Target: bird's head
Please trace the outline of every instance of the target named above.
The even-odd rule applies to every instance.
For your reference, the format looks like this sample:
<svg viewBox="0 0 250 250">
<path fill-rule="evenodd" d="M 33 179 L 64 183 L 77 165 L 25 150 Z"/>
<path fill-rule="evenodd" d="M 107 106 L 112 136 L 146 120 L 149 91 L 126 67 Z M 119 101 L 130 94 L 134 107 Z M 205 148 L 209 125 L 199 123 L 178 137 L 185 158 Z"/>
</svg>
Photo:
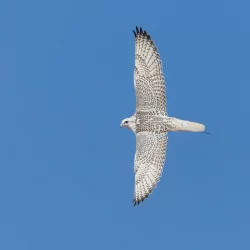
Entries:
<svg viewBox="0 0 250 250">
<path fill-rule="evenodd" d="M 135 118 L 135 116 L 131 116 L 133 117 L 123 119 L 120 125 L 121 128 L 125 127 L 133 131 L 134 133 L 136 129 Z"/>
</svg>

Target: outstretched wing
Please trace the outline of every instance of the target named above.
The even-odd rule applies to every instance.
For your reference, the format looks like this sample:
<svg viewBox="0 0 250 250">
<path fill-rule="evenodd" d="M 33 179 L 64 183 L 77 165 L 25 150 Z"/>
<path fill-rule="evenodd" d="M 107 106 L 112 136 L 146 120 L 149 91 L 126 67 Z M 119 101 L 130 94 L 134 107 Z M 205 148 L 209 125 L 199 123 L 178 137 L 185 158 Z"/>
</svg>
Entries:
<svg viewBox="0 0 250 250">
<path fill-rule="evenodd" d="M 152 113 L 166 115 L 166 93 L 165 82 L 163 73 L 162 68 L 162 64 L 159 53 L 158 53 L 153 41 L 146 31 L 143 31 L 141 27 L 140 30 L 136 26 L 136 31 L 134 31 L 135 37 L 135 61 L 134 80 L 134 84 L 136 92 L 136 112 L 146 112 L 150 111 Z"/>
<path fill-rule="evenodd" d="M 135 180 L 134 205 L 138 204 L 146 199 L 156 186 L 159 181 L 162 174 L 166 156 L 167 134 L 158 133 L 150 132 L 140 132 L 136 134 L 136 151 L 134 163 Z"/>
</svg>

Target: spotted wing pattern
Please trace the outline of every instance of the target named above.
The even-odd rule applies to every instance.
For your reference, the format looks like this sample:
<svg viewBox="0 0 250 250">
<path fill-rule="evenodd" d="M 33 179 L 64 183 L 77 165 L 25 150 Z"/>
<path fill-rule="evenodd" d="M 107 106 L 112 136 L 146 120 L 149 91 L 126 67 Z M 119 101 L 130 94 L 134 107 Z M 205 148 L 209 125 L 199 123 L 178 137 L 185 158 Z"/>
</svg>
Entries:
<svg viewBox="0 0 250 250">
<path fill-rule="evenodd" d="M 151 111 L 155 114 L 159 114 L 166 115 L 166 93 L 165 82 L 163 73 L 162 68 L 162 64 L 159 53 L 158 53 L 153 41 L 146 31 L 144 31 L 140 28 L 136 27 L 136 31 L 134 31 L 135 37 L 135 61 L 134 80 L 134 84 L 136 92 L 136 112 L 147 112 Z"/>
<path fill-rule="evenodd" d="M 166 133 L 162 133 L 158 126 L 150 125 L 150 124 L 156 115 L 167 115 L 166 110 L 166 93 L 165 82 L 163 73 L 161 60 L 153 41 L 146 31 L 144 31 L 140 28 L 136 27 L 135 36 L 135 60 L 134 81 L 134 85 L 136 93 L 136 153 L 134 162 L 135 180 L 135 184 L 134 205 L 138 205 L 142 201 L 149 196 L 159 181 L 162 173 L 165 161 L 166 153 L 167 137 Z"/>
<path fill-rule="evenodd" d="M 153 190 L 156 186 L 159 181 L 162 174 L 166 156 L 166 147 L 168 138 L 166 133 L 142 132 L 136 133 L 136 153 L 134 163 L 135 180 L 134 205 L 139 205 L 139 203 L 149 196 L 149 195 Z"/>
</svg>

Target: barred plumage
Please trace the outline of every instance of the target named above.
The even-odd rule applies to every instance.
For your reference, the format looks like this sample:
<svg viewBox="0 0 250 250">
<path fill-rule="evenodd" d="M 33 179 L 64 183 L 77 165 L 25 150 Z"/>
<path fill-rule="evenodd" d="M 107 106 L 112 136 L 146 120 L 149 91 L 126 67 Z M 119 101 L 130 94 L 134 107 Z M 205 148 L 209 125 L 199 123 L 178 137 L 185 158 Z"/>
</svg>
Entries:
<svg viewBox="0 0 250 250">
<path fill-rule="evenodd" d="M 136 111 L 133 116 L 122 121 L 121 127 L 126 127 L 132 130 L 136 135 L 136 152 L 134 162 L 135 182 L 134 205 L 138 205 L 142 201 L 149 196 L 159 181 L 162 174 L 166 156 L 166 150 L 168 137 L 167 136 L 168 131 L 183 131 L 202 132 L 205 130 L 205 126 L 201 124 L 178 119 L 167 115 L 166 104 L 166 91 L 161 59 L 153 40 L 149 34 L 141 28 L 136 27 L 136 31 L 133 31 L 135 36 L 135 57 L 134 84 L 136 95 Z"/>
</svg>

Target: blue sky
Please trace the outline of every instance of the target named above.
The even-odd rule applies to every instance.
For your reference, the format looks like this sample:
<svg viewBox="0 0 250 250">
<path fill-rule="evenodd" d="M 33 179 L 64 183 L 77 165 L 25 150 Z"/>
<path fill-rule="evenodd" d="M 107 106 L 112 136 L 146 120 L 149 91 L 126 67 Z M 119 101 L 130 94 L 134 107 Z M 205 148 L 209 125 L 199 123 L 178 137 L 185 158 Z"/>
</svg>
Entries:
<svg viewBox="0 0 250 250">
<path fill-rule="evenodd" d="M 5 0 L 0 2 L 0 112 L 1 116 L 0 129 L 0 250 L 104 249 L 113 250 L 122 249 L 221 250 L 250 249 L 250 200 L 249 196 L 250 184 L 249 126 L 250 122 L 249 100 L 250 82 L 249 66 L 250 62 L 249 1 L 216 0 L 206 1 L 191 0 L 121 1 L 79 1 L 74 0 L 10 1 Z M 161 181 L 148 200 L 134 208 L 132 203 L 134 186 L 133 162 L 135 149 L 135 138 L 132 132 L 119 127 L 121 120 L 133 114 L 135 107 L 135 96 L 133 86 L 134 52 L 134 39 L 132 31 L 136 25 L 141 26 L 151 34 L 159 50 L 167 83 L 167 108 L 169 115 L 204 123 L 211 135 L 195 133 L 170 133 L 169 138 L 166 163 Z"/>
</svg>

